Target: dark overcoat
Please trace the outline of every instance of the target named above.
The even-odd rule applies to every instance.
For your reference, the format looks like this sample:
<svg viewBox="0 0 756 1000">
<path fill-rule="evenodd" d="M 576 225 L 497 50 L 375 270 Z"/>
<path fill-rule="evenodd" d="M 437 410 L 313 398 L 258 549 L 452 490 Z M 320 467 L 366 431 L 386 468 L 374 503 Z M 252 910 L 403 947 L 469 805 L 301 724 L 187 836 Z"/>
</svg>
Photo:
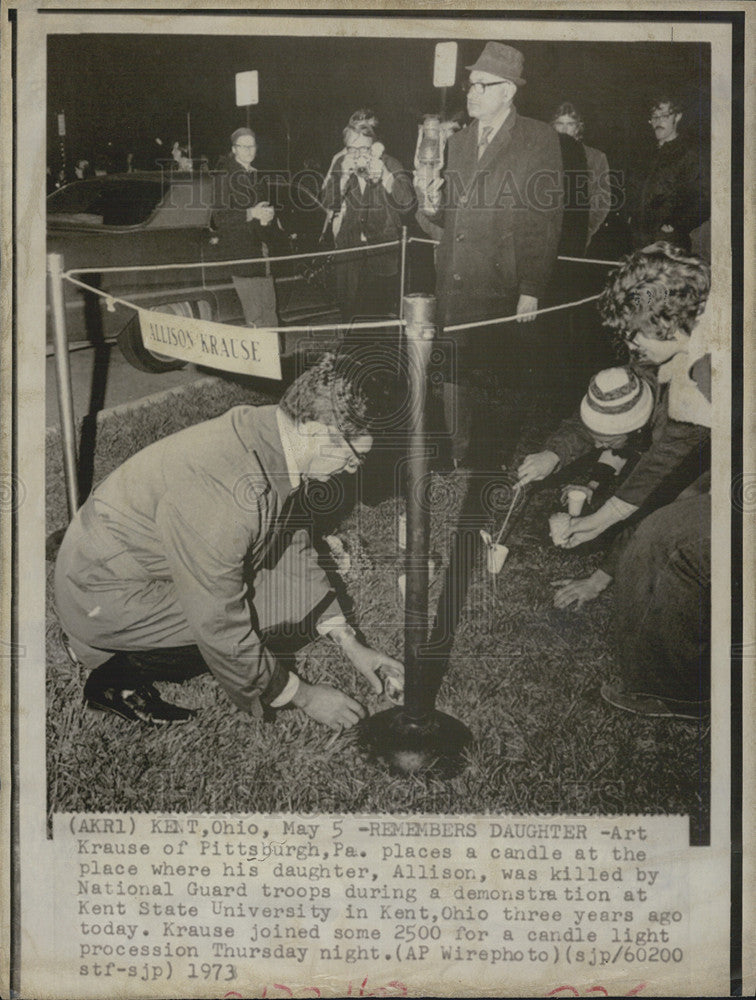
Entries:
<svg viewBox="0 0 756 1000">
<path fill-rule="evenodd" d="M 478 161 L 478 122 L 449 138 L 442 211 L 430 220 L 444 227 L 437 257 L 437 295 L 439 324 L 446 325 L 500 316 L 512 312 L 521 293 L 542 299 L 554 264 L 561 226 L 563 190 L 561 157 L 557 133 L 547 124 L 517 115 L 514 107 Z M 459 346 L 465 346 L 467 334 L 453 334 Z"/>
<path fill-rule="evenodd" d="M 658 240 L 664 240 L 690 250 L 690 232 L 701 225 L 710 215 L 710 202 L 709 183 L 702 150 L 688 146 L 680 136 L 658 147 L 645 175 L 635 178 L 631 193 L 631 229 L 634 248 L 642 248 Z M 672 227 L 670 231 L 661 230 L 664 225 Z"/>
<path fill-rule="evenodd" d="M 218 259 L 240 260 L 261 257 L 263 253 L 262 245 L 267 236 L 273 232 L 272 224 L 264 228 L 257 219 L 247 220 L 247 210 L 265 199 L 256 168 L 245 170 L 234 156 L 230 155 L 220 161 L 213 180 L 214 200 L 212 223 L 218 242 L 216 253 Z M 266 272 L 265 264 L 235 264 L 231 272 L 238 277 L 264 276 Z"/>
</svg>

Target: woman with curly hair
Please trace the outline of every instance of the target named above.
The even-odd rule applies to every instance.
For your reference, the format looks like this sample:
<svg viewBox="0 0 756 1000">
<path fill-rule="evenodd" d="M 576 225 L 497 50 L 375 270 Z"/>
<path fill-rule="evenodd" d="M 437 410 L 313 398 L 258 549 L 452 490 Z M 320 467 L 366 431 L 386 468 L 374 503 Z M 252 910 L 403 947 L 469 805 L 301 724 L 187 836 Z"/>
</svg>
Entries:
<svg viewBox="0 0 756 1000">
<path fill-rule="evenodd" d="M 654 405 L 650 423 L 652 444 L 600 509 L 585 517 L 569 518 L 565 547 L 580 545 L 613 528 L 619 530 L 607 555 L 592 575 L 583 579 L 554 581 L 559 587 L 553 602 L 561 609 L 595 599 L 615 578 L 617 591 L 615 618 L 618 679 L 602 684 L 601 697 L 614 707 L 645 716 L 699 720 L 708 712 L 710 681 L 711 502 L 708 447 L 711 423 L 711 367 L 708 343 L 718 313 L 709 297 L 710 275 L 708 264 L 663 241 L 632 254 L 611 276 L 598 304 L 605 322 L 631 351 L 636 371 L 653 390 Z M 547 474 L 560 458 L 548 451 L 530 457 L 530 465 L 522 471 Z M 617 392 L 610 392 L 594 402 L 598 410 L 617 415 L 624 405 Z"/>
<path fill-rule="evenodd" d="M 653 417 L 653 444 L 613 497 L 595 516 L 573 526 L 571 546 L 604 531 L 606 525 L 628 517 L 645 518 L 631 534 L 626 528 L 624 545 L 618 550 L 616 612 L 617 679 L 601 685 L 602 699 L 617 708 L 647 717 L 680 718 L 700 722 L 709 712 L 711 629 L 711 510 L 709 462 L 700 457 L 708 441 L 711 424 L 711 334 L 721 314 L 710 296 L 710 271 L 702 258 L 690 256 L 666 242 L 657 242 L 630 256 L 610 280 L 599 303 L 604 320 L 629 347 L 636 358 L 655 372 L 656 407 Z M 688 464 L 688 485 L 677 497 L 674 492 L 685 484 L 678 472 Z"/>
<path fill-rule="evenodd" d="M 638 374 L 649 383 L 654 393 L 654 408 L 651 420 L 651 446 L 614 494 L 597 511 L 585 517 L 571 519 L 565 548 L 570 548 L 592 540 L 611 527 L 632 517 L 634 521 L 672 500 L 710 465 L 708 453 L 711 423 L 711 366 L 708 342 L 710 328 L 715 318 L 712 306 L 703 317 L 710 290 L 710 268 L 703 259 L 691 256 L 665 242 L 658 242 L 627 257 L 621 267 L 612 274 L 598 304 L 604 322 L 628 348 Z"/>
</svg>

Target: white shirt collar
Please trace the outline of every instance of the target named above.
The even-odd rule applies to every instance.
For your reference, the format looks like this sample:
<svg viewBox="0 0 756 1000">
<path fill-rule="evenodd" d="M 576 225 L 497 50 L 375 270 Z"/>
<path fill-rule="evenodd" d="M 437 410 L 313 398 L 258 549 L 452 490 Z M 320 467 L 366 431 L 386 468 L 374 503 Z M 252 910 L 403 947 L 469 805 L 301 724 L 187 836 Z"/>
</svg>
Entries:
<svg viewBox="0 0 756 1000">
<path fill-rule="evenodd" d="M 292 435 L 295 431 L 293 424 L 280 408 L 276 408 L 276 419 L 281 439 L 285 461 L 292 489 L 297 489 L 301 481 L 301 472 L 297 466 L 294 456 L 295 452 Z"/>
</svg>

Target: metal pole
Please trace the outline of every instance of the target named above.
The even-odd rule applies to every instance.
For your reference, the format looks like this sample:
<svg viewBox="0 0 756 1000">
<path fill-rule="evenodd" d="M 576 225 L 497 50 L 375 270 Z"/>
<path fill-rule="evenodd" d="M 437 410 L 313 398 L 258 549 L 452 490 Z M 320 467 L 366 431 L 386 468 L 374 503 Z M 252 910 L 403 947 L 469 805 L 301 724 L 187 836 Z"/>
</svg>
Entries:
<svg viewBox="0 0 756 1000">
<path fill-rule="evenodd" d="M 47 266 L 52 310 L 57 390 L 61 430 L 64 472 L 68 505 L 69 519 L 73 519 L 79 506 L 79 496 L 77 476 L 77 461 L 74 412 L 62 282 L 63 264 L 62 254 L 47 254 Z"/>
<path fill-rule="evenodd" d="M 401 233 L 400 262 L 400 281 L 399 294 L 400 298 L 399 307 L 399 320 L 404 318 L 406 280 L 407 233 L 407 227 L 403 225 Z"/>
<path fill-rule="evenodd" d="M 426 687 L 423 683 L 420 649 L 428 643 L 428 561 L 430 526 L 430 510 L 421 497 L 426 493 L 429 462 L 426 440 L 426 404 L 428 367 L 434 339 L 435 298 L 427 295 L 405 297 L 406 321 L 406 337 L 411 426 L 409 430 L 406 502 L 407 524 L 407 556 L 406 569 L 404 655 L 405 673 L 405 712 L 410 719 L 418 720 L 427 715 L 429 709 L 423 696 Z"/>
<path fill-rule="evenodd" d="M 465 724 L 435 708 L 436 673 L 427 656 L 428 636 L 428 558 L 430 527 L 430 510 L 428 504 L 429 455 L 426 440 L 426 407 L 428 367 L 434 340 L 435 297 L 427 295 L 411 294 L 404 297 L 404 305 L 410 408 L 408 443 L 406 499 L 407 511 L 407 548 L 405 564 L 405 614 L 404 655 L 405 677 L 404 704 L 372 715 L 360 723 L 360 744 L 371 756 L 385 760 L 392 771 L 405 774 L 429 771 L 447 778 L 464 768 L 464 752 L 473 739 Z"/>
</svg>

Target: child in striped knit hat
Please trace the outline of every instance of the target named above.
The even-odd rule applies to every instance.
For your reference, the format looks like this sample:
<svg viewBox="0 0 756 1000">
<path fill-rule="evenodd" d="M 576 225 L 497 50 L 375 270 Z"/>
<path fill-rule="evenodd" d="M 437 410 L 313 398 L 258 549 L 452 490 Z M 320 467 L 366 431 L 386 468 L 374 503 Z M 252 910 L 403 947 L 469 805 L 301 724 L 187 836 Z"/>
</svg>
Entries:
<svg viewBox="0 0 756 1000">
<path fill-rule="evenodd" d="M 523 485 L 542 479 L 554 472 L 564 470 L 574 462 L 595 451 L 594 460 L 587 473 L 579 478 L 585 482 L 570 482 L 562 488 L 562 503 L 569 506 L 569 513 L 556 514 L 551 519 L 552 539 L 557 546 L 564 544 L 571 516 L 577 516 L 586 502 L 590 505 L 596 495 L 605 498 L 613 493 L 620 476 L 628 471 L 641 454 L 641 430 L 647 425 L 653 411 L 654 401 L 651 386 L 630 367 L 615 367 L 598 372 L 591 378 L 588 389 L 582 400 L 578 413 L 563 421 L 557 431 L 548 438 L 543 451 L 528 455 L 518 468 L 518 482 Z"/>
<path fill-rule="evenodd" d="M 578 413 L 563 421 L 559 428 L 547 441 L 543 451 L 528 455 L 518 468 L 518 481 L 523 486 L 534 481 L 540 481 L 558 469 L 562 469 L 593 449 L 600 450 L 600 459 L 617 471 L 614 455 L 626 449 L 629 437 L 643 428 L 648 422 L 653 410 L 654 400 L 651 386 L 635 371 L 628 366 L 605 369 L 592 376 Z"/>
</svg>

